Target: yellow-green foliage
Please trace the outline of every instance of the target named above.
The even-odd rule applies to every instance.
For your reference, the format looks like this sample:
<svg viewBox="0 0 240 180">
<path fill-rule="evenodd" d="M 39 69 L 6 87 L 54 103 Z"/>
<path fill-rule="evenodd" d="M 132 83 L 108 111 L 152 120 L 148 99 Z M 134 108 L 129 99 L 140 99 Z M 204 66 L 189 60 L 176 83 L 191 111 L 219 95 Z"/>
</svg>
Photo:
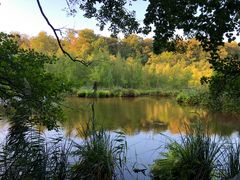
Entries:
<svg viewBox="0 0 240 180">
<path fill-rule="evenodd" d="M 61 52 L 54 42 L 54 38 L 41 31 L 37 37 L 30 38 L 20 37 L 18 40 L 22 47 L 36 48 L 39 51 L 44 53 L 57 55 L 60 59 L 55 65 L 47 66 L 47 70 L 56 74 L 72 83 L 74 88 L 78 88 L 84 86 L 92 87 L 93 83 L 96 81 L 101 88 L 111 88 L 115 87 L 139 89 L 164 88 L 165 89 L 176 89 L 197 88 L 201 87 L 200 80 L 203 76 L 212 77 L 212 71 L 208 62 L 209 53 L 204 52 L 199 42 L 195 39 L 186 40 L 177 42 L 175 52 L 163 52 L 158 55 L 154 54 L 152 48 L 152 39 L 144 39 L 136 35 L 131 35 L 122 39 L 118 39 L 110 37 L 104 37 L 95 34 L 93 30 L 86 29 L 84 30 L 70 30 L 67 34 L 66 38 L 62 40 L 64 47 L 70 54 L 86 61 L 93 61 L 92 66 L 86 67 L 78 63 L 72 62 L 68 59 L 64 58 Z M 239 53 L 239 48 L 235 42 L 233 43 L 226 43 L 224 47 L 219 47 L 219 53 L 222 58 Z"/>
<path fill-rule="evenodd" d="M 191 62 L 191 60 L 187 58 L 187 55 L 183 55 L 175 53 L 169 52 L 164 52 L 163 54 L 157 55 L 152 54 L 149 60 L 149 64 L 145 69 L 150 73 L 155 74 L 159 77 L 158 81 L 159 79 L 158 85 L 161 86 L 161 84 L 166 86 L 177 87 L 199 87 L 200 85 L 200 81 L 201 77 L 205 76 L 209 77 L 212 73 L 212 71 L 208 62 L 206 59 L 195 62 Z"/>
</svg>

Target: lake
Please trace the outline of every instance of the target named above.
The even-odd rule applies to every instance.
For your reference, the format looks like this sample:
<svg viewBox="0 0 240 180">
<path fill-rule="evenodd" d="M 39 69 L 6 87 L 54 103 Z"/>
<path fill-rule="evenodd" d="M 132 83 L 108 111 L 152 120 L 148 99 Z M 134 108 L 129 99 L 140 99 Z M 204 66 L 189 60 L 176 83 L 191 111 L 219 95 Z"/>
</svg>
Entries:
<svg viewBox="0 0 240 180">
<path fill-rule="evenodd" d="M 126 171 L 125 175 L 126 179 L 147 179 L 151 178 L 142 174 L 143 173 L 136 174 L 132 172 L 132 168 L 143 168 L 147 167 L 149 171 L 149 165 L 153 163 L 154 159 L 159 158 L 159 153 L 164 151 L 164 145 L 169 142 L 169 138 L 176 139 L 180 136 L 180 131 L 184 133 L 186 124 L 198 119 L 209 124 L 209 132 L 218 136 L 223 136 L 233 138 L 239 136 L 240 130 L 240 116 L 221 113 L 212 113 L 198 107 L 180 106 L 173 98 L 153 97 L 121 98 L 104 98 L 94 99 L 86 98 L 68 97 L 64 106 L 67 121 L 63 125 L 65 136 L 69 136 L 75 140 L 82 139 L 78 135 L 77 131 L 82 129 L 91 118 L 92 114 L 91 105 L 94 102 L 95 115 L 97 128 L 103 128 L 112 132 L 121 130 L 125 133 L 128 146 L 127 161 L 127 165 L 132 174 L 130 174 Z"/>
</svg>

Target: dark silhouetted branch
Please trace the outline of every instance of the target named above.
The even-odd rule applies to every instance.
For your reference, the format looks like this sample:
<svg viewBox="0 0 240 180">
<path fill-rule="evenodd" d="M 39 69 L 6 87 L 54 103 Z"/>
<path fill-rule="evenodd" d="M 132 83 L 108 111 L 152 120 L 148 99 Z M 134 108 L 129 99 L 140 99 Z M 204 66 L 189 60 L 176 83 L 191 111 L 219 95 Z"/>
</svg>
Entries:
<svg viewBox="0 0 240 180">
<path fill-rule="evenodd" d="M 40 11 L 42 15 L 46 21 L 48 25 L 52 30 L 57 40 L 59 46 L 64 55 L 65 55 L 71 60 L 75 62 L 80 62 L 82 64 L 86 66 L 88 66 L 92 64 L 92 62 L 87 62 L 81 59 L 77 59 L 77 57 L 74 57 L 70 55 L 71 54 L 67 52 L 64 48 L 61 43 L 61 41 L 57 33 L 57 31 L 60 31 L 61 34 L 61 30 L 59 29 L 54 28 L 54 26 L 52 25 L 47 17 L 44 12 L 42 8 L 41 4 L 39 0 L 37 0 L 37 3 Z"/>
</svg>

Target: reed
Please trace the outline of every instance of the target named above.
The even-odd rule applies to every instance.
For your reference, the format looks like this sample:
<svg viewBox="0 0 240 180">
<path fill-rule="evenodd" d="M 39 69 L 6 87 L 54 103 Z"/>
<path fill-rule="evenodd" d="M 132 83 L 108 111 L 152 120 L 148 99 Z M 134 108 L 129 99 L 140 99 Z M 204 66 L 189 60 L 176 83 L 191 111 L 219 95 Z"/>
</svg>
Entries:
<svg viewBox="0 0 240 180">
<path fill-rule="evenodd" d="M 85 130 L 80 132 L 82 137 L 84 137 L 84 142 L 81 144 L 75 144 L 74 156 L 78 157 L 78 161 L 72 168 L 72 179 L 78 179 L 103 180 L 107 180 L 114 179 L 120 175 L 122 175 L 122 172 L 125 161 L 126 143 L 124 134 L 118 131 L 116 135 L 113 139 L 109 133 L 103 130 L 104 129 L 97 131 L 89 126 Z"/>
<path fill-rule="evenodd" d="M 200 179 L 209 180 L 213 178 L 215 174 L 217 167 L 217 162 L 221 153 L 221 149 L 222 145 L 215 138 L 211 138 L 208 133 L 206 129 L 199 125 L 192 127 L 190 126 L 186 126 L 186 134 L 181 136 L 180 142 L 172 141 L 166 146 L 167 152 L 161 153 L 162 158 L 155 161 L 152 167 L 152 173 L 155 179 Z"/>
</svg>

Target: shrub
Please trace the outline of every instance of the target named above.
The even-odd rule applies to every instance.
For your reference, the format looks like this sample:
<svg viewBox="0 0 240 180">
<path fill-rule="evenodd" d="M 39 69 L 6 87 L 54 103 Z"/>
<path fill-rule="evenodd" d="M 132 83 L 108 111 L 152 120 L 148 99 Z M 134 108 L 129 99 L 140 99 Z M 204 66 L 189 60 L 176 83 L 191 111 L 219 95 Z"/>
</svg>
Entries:
<svg viewBox="0 0 240 180">
<path fill-rule="evenodd" d="M 209 93 L 207 91 L 201 90 L 186 90 L 181 92 L 177 95 L 176 99 L 179 104 L 192 105 L 204 105 L 206 106 L 210 104 L 210 100 Z"/>
<path fill-rule="evenodd" d="M 80 97 L 86 97 L 87 93 L 87 91 L 85 90 L 80 90 L 77 92 L 77 96 Z"/>
<path fill-rule="evenodd" d="M 97 97 L 101 97 L 99 98 L 104 97 L 112 97 L 113 95 L 111 91 L 107 90 L 101 90 L 97 91 Z"/>
</svg>

